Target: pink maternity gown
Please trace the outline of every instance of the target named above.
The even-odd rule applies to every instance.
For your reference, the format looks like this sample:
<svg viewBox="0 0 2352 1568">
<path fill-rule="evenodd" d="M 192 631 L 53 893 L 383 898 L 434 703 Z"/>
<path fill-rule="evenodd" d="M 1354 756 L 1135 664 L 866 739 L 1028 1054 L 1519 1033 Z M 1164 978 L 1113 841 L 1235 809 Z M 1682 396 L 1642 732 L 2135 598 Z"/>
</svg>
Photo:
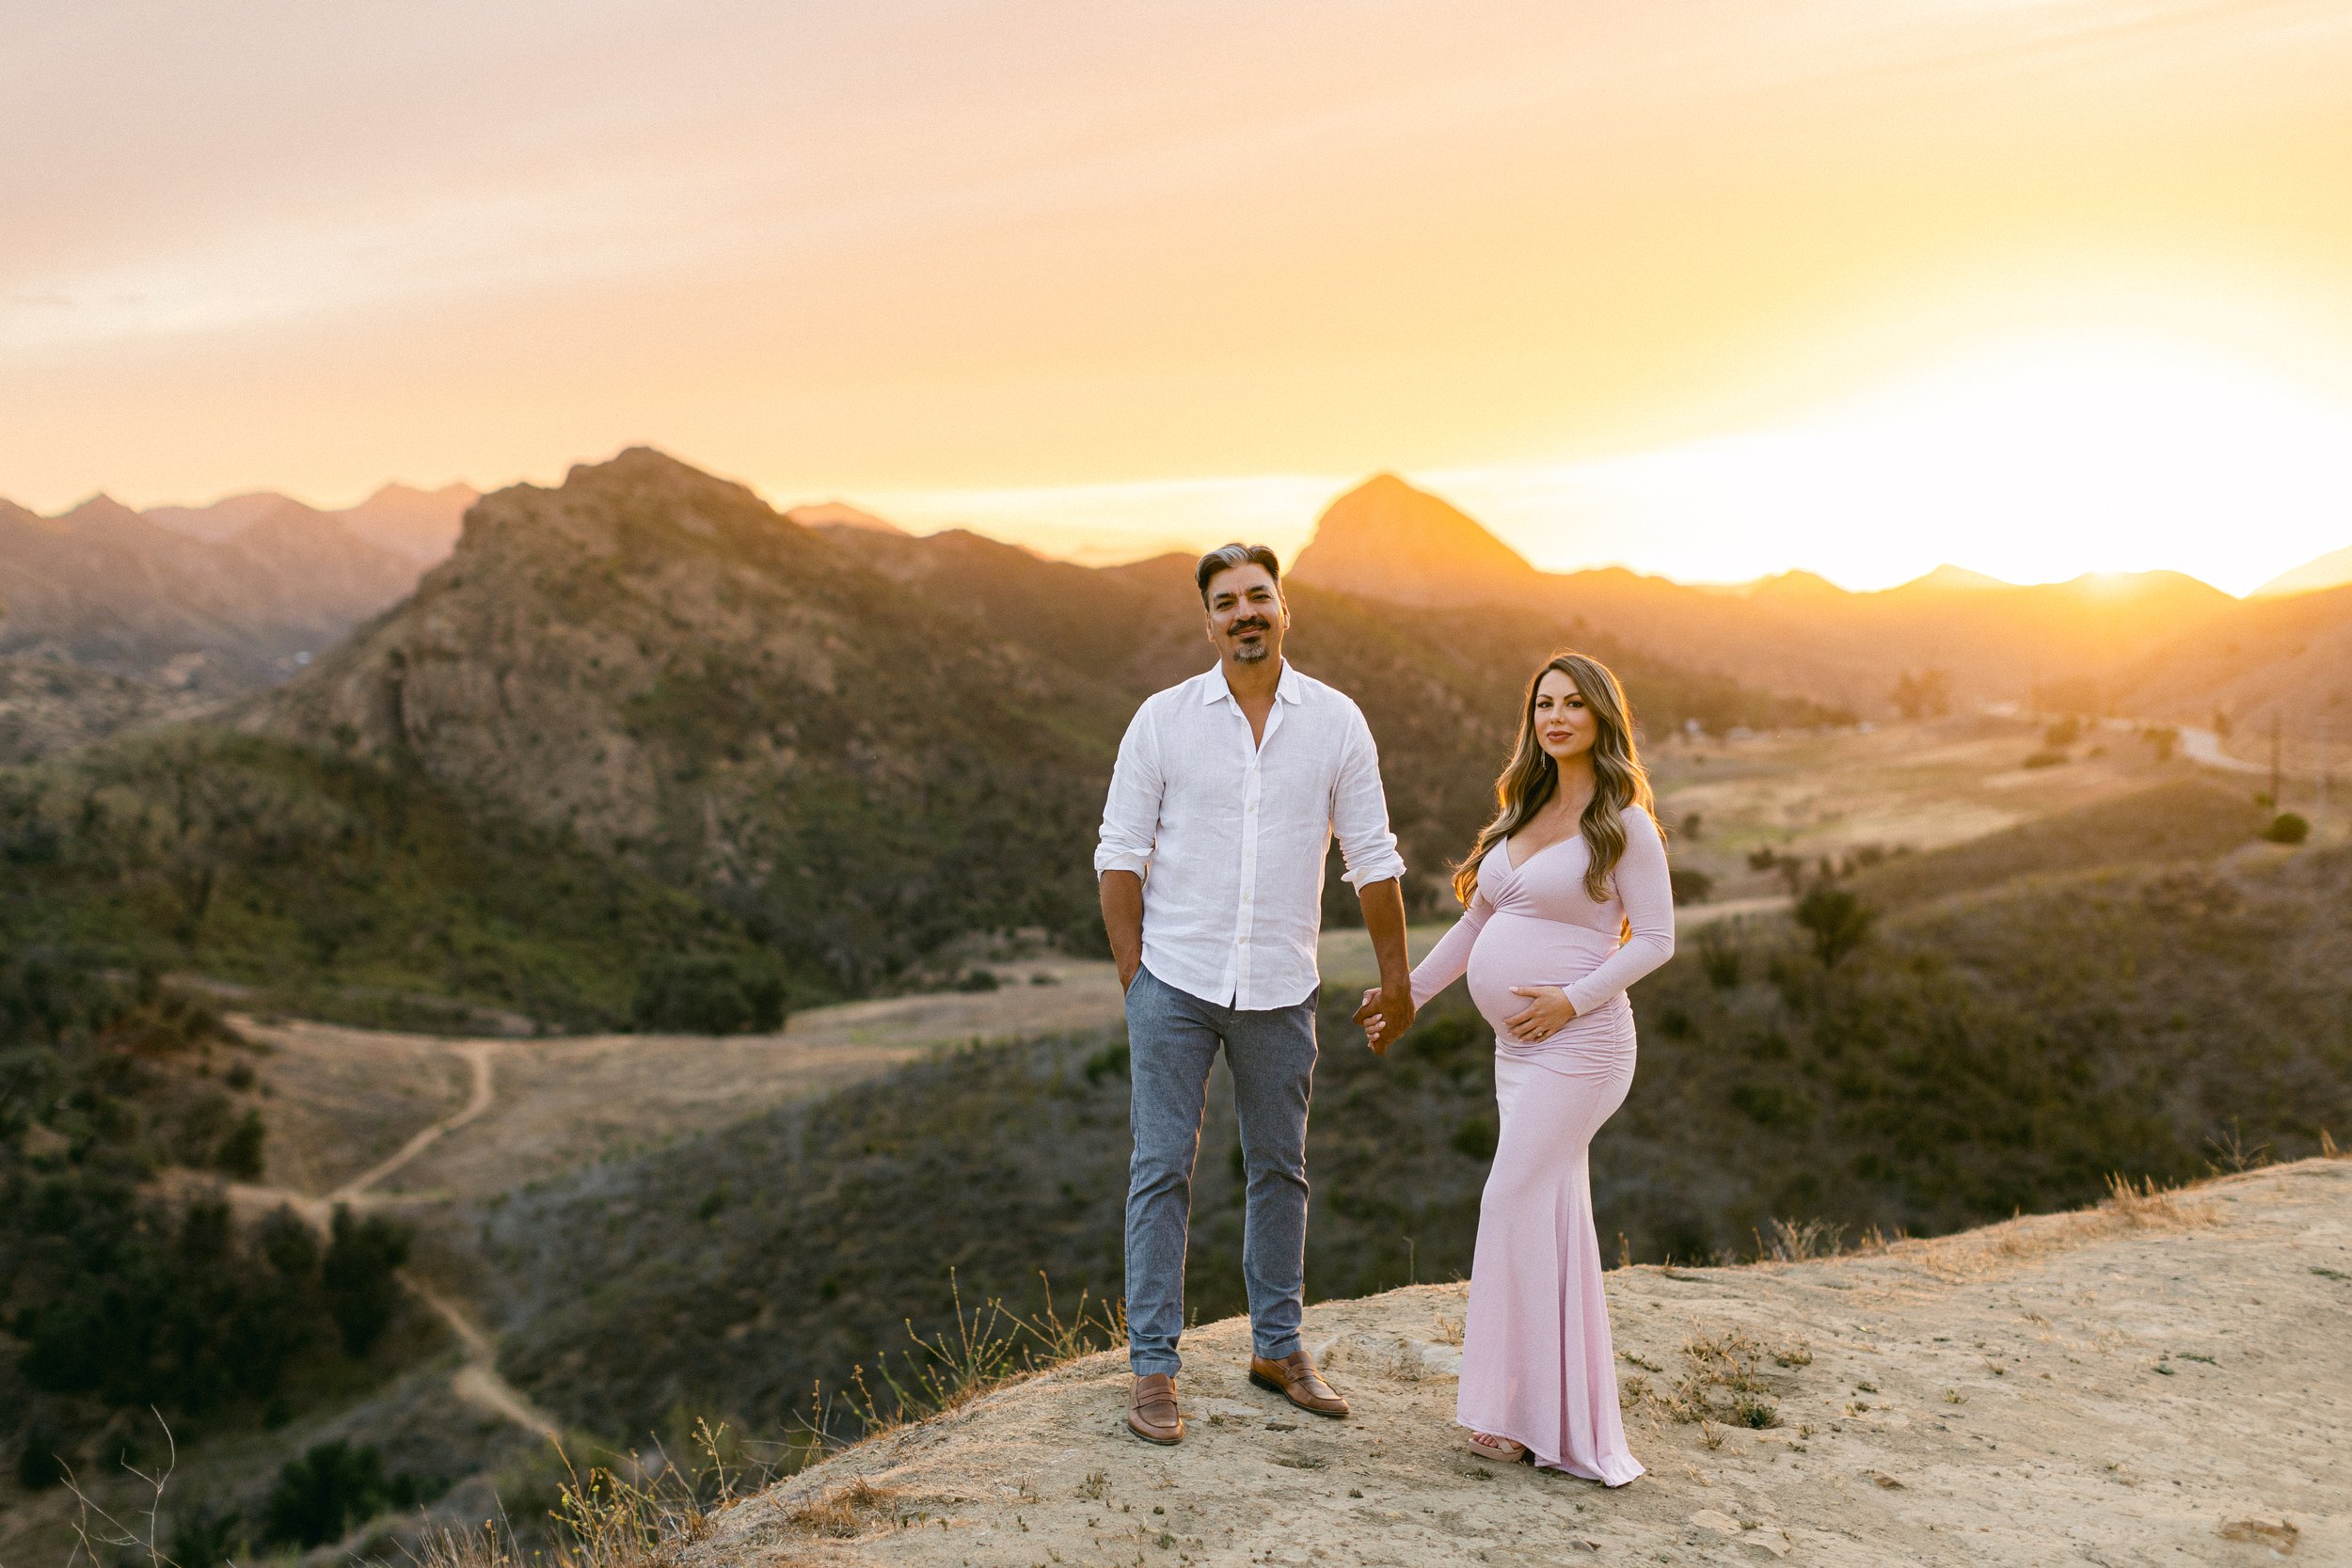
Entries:
<svg viewBox="0 0 2352 1568">
<path fill-rule="evenodd" d="M 1663 842 L 1650 816 L 1634 806 L 1623 814 L 1628 843 L 1611 878 L 1613 896 L 1596 903 L 1582 884 L 1590 855 L 1580 834 L 1546 847 L 1514 867 L 1508 845 L 1498 845 L 1480 863 L 1477 895 L 1461 918 L 1412 974 L 1414 1001 L 1422 1004 L 1467 971 L 1471 999 L 1495 1030 L 1500 1138 L 1480 1210 L 1456 1416 L 1470 1430 L 1518 1441 L 1543 1465 L 1618 1486 L 1645 1473 L 1624 1440 L 1587 1166 L 1589 1140 L 1627 1096 L 1634 1069 L 1636 1030 L 1625 988 L 1669 958 L 1674 946 L 1672 900 Z M 1530 1005 L 1512 986 L 1563 986 L 1578 1016 L 1545 1040 L 1521 1040 L 1504 1023 Z"/>
</svg>

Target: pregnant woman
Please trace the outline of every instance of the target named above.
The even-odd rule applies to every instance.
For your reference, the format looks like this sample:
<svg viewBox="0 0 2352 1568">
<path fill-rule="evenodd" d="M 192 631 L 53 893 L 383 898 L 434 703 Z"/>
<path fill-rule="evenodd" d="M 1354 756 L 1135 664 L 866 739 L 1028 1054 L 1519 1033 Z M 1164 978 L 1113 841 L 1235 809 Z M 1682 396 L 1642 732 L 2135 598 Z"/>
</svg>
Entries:
<svg viewBox="0 0 2352 1568">
<path fill-rule="evenodd" d="M 1422 1005 L 1467 971 L 1471 998 L 1497 1033 L 1495 1073 L 1502 1131 L 1482 1198 L 1456 1411 L 1473 1451 L 1491 1460 L 1534 1462 L 1615 1487 L 1644 1473 L 1623 1437 L 1587 1166 L 1589 1140 L 1625 1099 L 1635 1069 L 1635 1029 L 1626 988 L 1671 957 L 1675 936 L 1667 861 L 1622 689 L 1612 673 L 1595 659 L 1568 652 L 1550 658 L 1530 685 L 1514 755 L 1497 783 L 1498 812 L 1456 870 L 1454 887 L 1466 912 L 1412 974 L 1413 1000 Z"/>
</svg>

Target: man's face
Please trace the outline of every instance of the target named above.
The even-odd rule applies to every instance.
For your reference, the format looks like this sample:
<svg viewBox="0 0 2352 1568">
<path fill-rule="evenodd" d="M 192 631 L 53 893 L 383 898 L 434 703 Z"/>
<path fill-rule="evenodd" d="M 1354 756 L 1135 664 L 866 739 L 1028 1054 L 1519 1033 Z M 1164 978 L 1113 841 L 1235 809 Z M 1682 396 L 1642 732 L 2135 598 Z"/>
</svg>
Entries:
<svg viewBox="0 0 2352 1568">
<path fill-rule="evenodd" d="M 1279 657 L 1289 617 L 1276 580 L 1261 565 L 1249 563 L 1225 569 L 1211 578 L 1206 589 L 1207 635 L 1221 656 L 1249 666 Z"/>
</svg>

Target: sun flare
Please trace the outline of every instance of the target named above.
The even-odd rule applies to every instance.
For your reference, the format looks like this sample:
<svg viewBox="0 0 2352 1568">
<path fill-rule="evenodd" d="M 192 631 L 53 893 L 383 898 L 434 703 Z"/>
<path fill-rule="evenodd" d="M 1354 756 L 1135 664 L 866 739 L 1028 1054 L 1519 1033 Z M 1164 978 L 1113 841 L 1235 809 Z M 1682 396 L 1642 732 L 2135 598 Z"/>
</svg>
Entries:
<svg viewBox="0 0 2352 1568">
<path fill-rule="evenodd" d="M 1849 588 L 1887 586 L 1950 561 L 2015 582 L 2050 581 L 2100 571 L 2181 570 L 2238 594 L 2352 534 L 2352 400 L 2194 344 L 2152 338 L 2072 336 L 2002 341 L 1936 363 L 1777 426 L 1584 463 L 1527 469 L 1484 468 L 1430 477 L 1539 564 L 1561 569 L 1621 560 L 1666 576 L 1733 580 L 1805 564 Z"/>
</svg>

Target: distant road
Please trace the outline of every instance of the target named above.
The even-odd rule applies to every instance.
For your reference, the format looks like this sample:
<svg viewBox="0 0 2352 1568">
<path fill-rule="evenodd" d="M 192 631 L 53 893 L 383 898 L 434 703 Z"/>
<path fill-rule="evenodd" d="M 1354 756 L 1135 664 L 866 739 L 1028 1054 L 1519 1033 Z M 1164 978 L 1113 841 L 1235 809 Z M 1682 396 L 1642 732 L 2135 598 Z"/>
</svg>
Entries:
<svg viewBox="0 0 2352 1568">
<path fill-rule="evenodd" d="M 2237 773 L 2265 773 L 2268 770 L 2262 765 L 2229 755 L 2222 750 L 2220 736 L 2213 730 L 2177 725 L 2182 754 L 2201 765 Z"/>
<path fill-rule="evenodd" d="M 2107 731 L 2136 734 L 2149 727 L 2169 727 L 2177 733 L 2180 755 L 2192 762 L 2222 771 L 2242 774 L 2265 774 L 2266 766 L 2231 755 L 2223 750 L 2220 735 L 2211 729 L 2157 721 L 2110 717 L 2098 721 Z M 2019 704 L 1988 704 L 1983 711 L 1995 716 L 2038 721 L 2055 721 L 2070 716 L 2054 713 L 2036 714 L 2026 711 Z"/>
</svg>

